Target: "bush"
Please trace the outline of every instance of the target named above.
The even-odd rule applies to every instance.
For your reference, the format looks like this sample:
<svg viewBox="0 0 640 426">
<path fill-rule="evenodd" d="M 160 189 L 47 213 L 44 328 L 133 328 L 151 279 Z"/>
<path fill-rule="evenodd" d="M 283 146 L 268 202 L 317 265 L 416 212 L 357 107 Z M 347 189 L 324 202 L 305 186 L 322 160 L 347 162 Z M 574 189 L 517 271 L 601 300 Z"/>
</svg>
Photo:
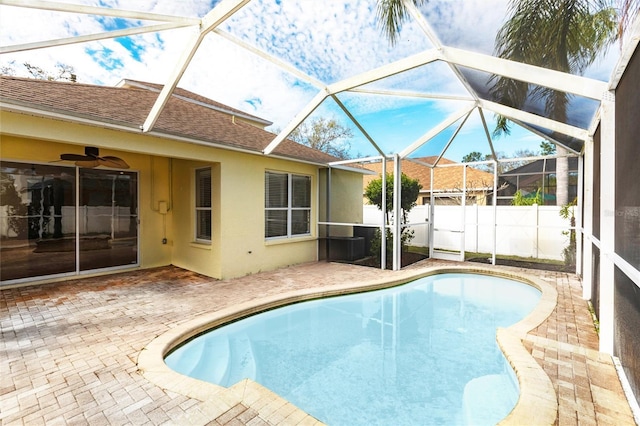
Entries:
<svg viewBox="0 0 640 426">
<path fill-rule="evenodd" d="M 381 231 L 378 229 L 372 239 L 371 244 L 370 254 L 375 258 L 378 263 L 381 263 L 381 249 L 382 245 L 381 238 Z M 390 229 L 386 229 L 386 260 L 387 264 L 391 264 L 393 261 L 393 234 Z M 401 233 L 401 251 L 407 251 L 409 244 L 413 239 L 415 231 L 404 227 Z"/>
<path fill-rule="evenodd" d="M 412 179 L 403 173 L 401 176 L 401 198 L 400 202 L 401 206 L 401 224 L 407 223 L 407 214 L 412 208 L 416 206 L 416 201 L 422 186 L 417 179 Z M 365 190 L 365 196 L 371 204 L 375 205 L 382 211 L 382 177 L 372 180 Z M 389 216 L 393 208 L 393 189 L 394 179 L 392 174 L 386 174 L 386 225 L 390 224 Z M 371 254 L 379 263 L 381 260 L 381 231 L 377 230 L 371 242 Z M 386 229 L 386 258 L 387 264 L 391 264 L 393 257 L 393 233 L 388 229 Z M 402 226 L 401 237 L 401 246 L 403 252 L 407 247 L 414 236 L 414 231 Z"/>
<path fill-rule="evenodd" d="M 516 191 L 512 200 L 512 205 L 517 206 L 530 206 L 535 204 L 540 205 L 544 205 L 543 197 L 540 188 L 538 188 L 535 195 L 533 197 L 528 194 L 524 195 L 521 190 Z"/>
</svg>

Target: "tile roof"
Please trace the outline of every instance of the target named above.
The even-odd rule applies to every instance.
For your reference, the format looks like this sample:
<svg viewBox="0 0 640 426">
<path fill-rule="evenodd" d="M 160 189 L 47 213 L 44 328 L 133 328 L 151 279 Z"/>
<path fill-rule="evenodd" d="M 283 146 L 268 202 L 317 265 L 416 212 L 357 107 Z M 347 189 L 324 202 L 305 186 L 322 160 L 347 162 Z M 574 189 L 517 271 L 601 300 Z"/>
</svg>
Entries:
<svg viewBox="0 0 640 426">
<path fill-rule="evenodd" d="M 437 191 L 463 189 L 463 171 L 462 167 L 437 167 L 434 172 L 434 190 Z M 427 166 L 408 160 L 401 160 L 401 169 L 404 174 L 413 179 L 418 179 L 422 187 L 422 192 L 426 192 L 430 191 L 431 179 L 431 168 Z M 493 187 L 494 174 L 470 167 L 467 167 L 467 189 L 484 189 Z M 375 176 L 365 175 L 363 181 L 365 189 L 370 181 L 379 177 L 382 169 L 382 164 L 379 162 L 368 164 L 365 167 L 377 173 Z M 433 156 L 414 159 L 423 163 L 430 164 L 434 164 L 438 157 Z M 445 158 L 441 158 L 438 165 L 458 164 L 452 161 Z M 387 164 L 387 173 L 393 173 L 393 162 L 389 161 Z"/>
<path fill-rule="evenodd" d="M 114 87 L 0 76 L 0 102 L 47 113 L 57 113 L 73 119 L 86 119 L 101 123 L 119 125 L 138 133 L 159 94 L 148 89 L 129 87 Z M 274 134 L 242 121 L 233 119 L 232 115 L 181 98 L 180 96 L 190 96 L 191 92 L 180 90 L 179 95 L 170 98 L 158 119 L 151 133 L 192 139 L 217 145 L 260 153 L 275 138 Z M 287 140 L 280 144 L 273 154 L 294 159 L 324 164 L 339 159 L 325 153 L 291 141 Z M 198 96 L 196 100 L 223 105 L 209 99 Z"/>
</svg>

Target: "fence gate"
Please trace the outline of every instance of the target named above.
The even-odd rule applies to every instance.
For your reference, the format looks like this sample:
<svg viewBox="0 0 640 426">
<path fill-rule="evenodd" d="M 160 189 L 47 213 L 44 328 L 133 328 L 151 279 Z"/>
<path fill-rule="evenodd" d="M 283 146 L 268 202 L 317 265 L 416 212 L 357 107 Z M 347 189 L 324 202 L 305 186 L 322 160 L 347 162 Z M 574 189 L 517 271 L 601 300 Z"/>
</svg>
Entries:
<svg viewBox="0 0 640 426">
<path fill-rule="evenodd" d="M 430 258 L 449 260 L 464 261 L 465 255 L 465 201 L 464 193 L 447 193 L 445 194 L 433 194 L 430 207 L 431 211 L 430 254 Z M 435 215 L 435 205 L 439 206 Z"/>
</svg>

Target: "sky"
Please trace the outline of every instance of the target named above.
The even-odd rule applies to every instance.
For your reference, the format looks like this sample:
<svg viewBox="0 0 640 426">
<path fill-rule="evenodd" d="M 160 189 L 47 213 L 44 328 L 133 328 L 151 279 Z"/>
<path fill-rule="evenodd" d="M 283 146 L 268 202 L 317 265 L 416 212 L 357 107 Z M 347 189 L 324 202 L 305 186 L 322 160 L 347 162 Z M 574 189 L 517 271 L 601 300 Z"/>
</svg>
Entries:
<svg viewBox="0 0 640 426">
<path fill-rule="evenodd" d="M 311 78 L 304 80 L 218 34 L 211 33 L 206 36 L 179 83 L 181 87 L 273 122 L 272 131 L 283 128 L 322 90 L 314 82 L 329 85 L 432 48 L 433 44 L 413 19 L 402 25 L 398 42 L 392 45 L 381 33 L 376 20 L 375 2 L 371 0 L 297 0 L 253 0 L 220 25 L 220 30 L 295 67 Z M 27 62 L 52 71 L 58 63 L 73 66 L 80 83 L 114 85 L 125 78 L 165 84 L 195 28 L 184 28 L 152 33 L 0 55 L 0 65 L 13 67 L 17 75 L 27 76 L 21 64 Z M 388 154 L 399 152 L 464 105 L 461 101 L 349 92 L 337 96 L 380 147 Z M 506 18 L 508 0 L 429 0 L 421 6 L 421 13 L 443 44 L 488 54 L 492 53 L 495 34 Z M 0 5 L 0 45 L 4 46 L 97 33 L 157 23 L 126 19 Z M 369 84 L 365 88 L 410 91 L 428 95 L 468 96 L 466 90 L 446 64 L 437 62 Z M 219 0 L 76 0 L 66 2 L 189 17 L 204 17 Z M 479 115 L 474 111 L 444 155 L 456 162 L 471 151 L 489 153 L 489 147 Z M 354 138 L 349 141 L 353 156 L 376 155 L 375 150 L 334 101 L 329 97 L 310 117 L 332 118 L 353 130 Z M 514 126 L 511 135 L 494 140 L 495 150 L 509 157 L 517 150 L 538 151 L 542 138 Z M 615 47 L 588 69 L 587 76 L 607 81 L 617 58 Z M 440 155 L 459 122 L 415 152 L 412 156 Z M 492 113 L 484 115 L 490 131 L 496 123 Z"/>
</svg>

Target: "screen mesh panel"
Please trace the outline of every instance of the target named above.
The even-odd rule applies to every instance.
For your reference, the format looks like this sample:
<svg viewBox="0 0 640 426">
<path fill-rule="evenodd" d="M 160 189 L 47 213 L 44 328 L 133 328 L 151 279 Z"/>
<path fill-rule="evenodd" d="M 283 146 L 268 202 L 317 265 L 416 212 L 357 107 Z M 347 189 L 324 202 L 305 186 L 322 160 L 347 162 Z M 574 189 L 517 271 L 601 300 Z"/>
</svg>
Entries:
<svg viewBox="0 0 640 426">
<path fill-rule="evenodd" d="M 615 252 L 635 268 L 640 270 L 640 194 L 637 175 L 640 146 L 637 139 L 640 132 L 640 121 L 636 118 L 640 107 L 640 93 L 637 89 L 640 78 L 640 55 L 636 52 L 632 58 L 616 91 L 616 110 L 615 185 L 616 196 L 615 203 Z M 637 400 L 640 402 L 640 336 L 637 331 L 640 323 L 640 287 L 624 273 L 616 267 L 615 278 L 614 323 L 614 353 L 619 357 Z"/>
<path fill-rule="evenodd" d="M 640 288 L 621 271 L 616 267 L 615 276 L 614 319 L 614 354 L 619 358 L 637 401 L 640 403 L 640 338 L 638 338 L 638 324 L 640 324 Z"/>
<path fill-rule="evenodd" d="M 598 248 L 594 245 L 592 249 L 592 294 L 591 301 L 597 318 L 600 318 L 599 287 L 600 289 L 600 252 Z"/>
<path fill-rule="evenodd" d="M 628 68 L 616 92 L 616 142 L 615 161 L 616 209 L 615 252 L 636 268 L 640 270 L 640 192 L 638 188 L 638 160 L 640 156 L 640 145 L 637 138 L 640 133 L 640 122 L 636 116 L 640 110 L 640 93 L 637 89 L 640 78 L 640 56 L 637 52 L 632 59 Z"/>
</svg>

